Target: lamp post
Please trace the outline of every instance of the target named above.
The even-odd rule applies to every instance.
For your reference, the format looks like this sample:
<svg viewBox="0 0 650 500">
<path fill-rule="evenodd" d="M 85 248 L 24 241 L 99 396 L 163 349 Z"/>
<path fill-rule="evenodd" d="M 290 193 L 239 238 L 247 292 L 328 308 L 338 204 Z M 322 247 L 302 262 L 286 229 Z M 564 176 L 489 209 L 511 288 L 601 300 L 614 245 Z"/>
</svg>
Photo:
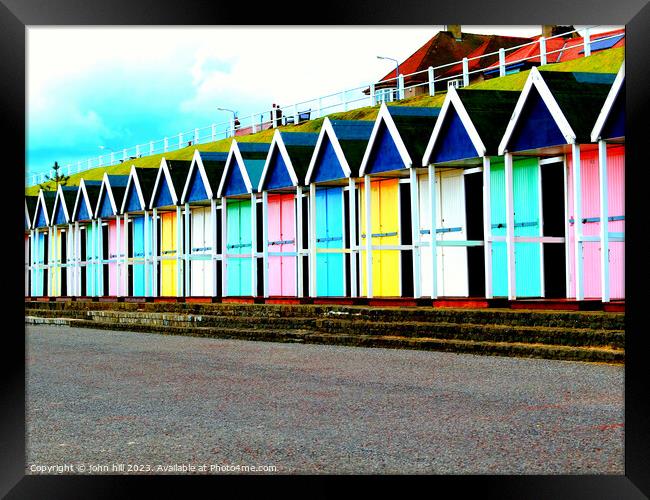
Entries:
<svg viewBox="0 0 650 500">
<path fill-rule="evenodd" d="M 391 61 L 395 62 L 396 66 L 396 75 L 395 79 L 396 89 L 396 97 L 399 97 L 399 62 L 397 59 L 389 57 L 381 56 L 377 56 L 377 59 L 391 60 Z"/>
<path fill-rule="evenodd" d="M 232 113 L 231 124 L 231 128 L 232 134 L 234 137 L 235 126 L 237 118 L 237 112 L 233 110 L 226 108 L 218 107 L 215 109 L 222 111 L 224 111 Z"/>
<path fill-rule="evenodd" d="M 110 163 L 113 164 L 114 162 L 114 151 L 112 148 L 104 146 L 105 145 L 100 145 L 98 146 L 102 151 L 107 150 L 108 150 L 111 152 L 111 156 Z"/>
</svg>

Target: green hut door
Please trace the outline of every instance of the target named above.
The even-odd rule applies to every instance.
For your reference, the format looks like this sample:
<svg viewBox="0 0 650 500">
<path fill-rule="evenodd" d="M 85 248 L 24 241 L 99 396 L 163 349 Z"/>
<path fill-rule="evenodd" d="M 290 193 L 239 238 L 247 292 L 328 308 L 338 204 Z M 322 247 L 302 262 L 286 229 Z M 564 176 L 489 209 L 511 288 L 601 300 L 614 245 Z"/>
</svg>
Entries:
<svg viewBox="0 0 650 500">
<path fill-rule="evenodd" d="M 227 236 L 226 240 L 227 260 L 227 271 L 226 280 L 227 296 L 248 296 L 252 295 L 251 283 L 252 273 L 251 255 L 252 249 L 251 226 L 251 200 L 228 200 L 227 204 L 226 221 Z"/>
</svg>

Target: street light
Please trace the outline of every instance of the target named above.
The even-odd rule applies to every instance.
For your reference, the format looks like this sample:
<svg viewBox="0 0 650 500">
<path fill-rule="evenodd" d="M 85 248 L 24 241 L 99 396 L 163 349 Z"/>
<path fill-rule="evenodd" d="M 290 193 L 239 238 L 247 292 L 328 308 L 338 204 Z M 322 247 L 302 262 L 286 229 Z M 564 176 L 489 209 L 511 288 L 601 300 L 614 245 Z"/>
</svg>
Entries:
<svg viewBox="0 0 650 500">
<path fill-rule="evenodd" d="M 237 118 L 237 112 L 233 110 L 226 108 L 218 107 L 215 109 L 222 111 L 230 112 L 233 116 L 231 120 L 231 129 L 233 130 L 233 134 L 234 136 L 234 131 Z"/>
<path fill-rule="evenodd" d="M 114 162 L 114 151 L 112 148 L 104 146 L 105 145 L 100 145 L 98 146 L 102 151 L 107 150 L 111 151 L 111 154 L 110 161 L 112 165 Z M 101 160 L 102 160 L 101 156 L 100 159 Z"/>
<path fill-rule="evenodd" d="M 396 76 L 395 80 L 396 88 L 396 97 L 399 97 L 399 85 L 398 81 L 399 75 L 399 61 L 396 59 L 389 57 L 381 56 L 377 56 L 377 59 L 391 60 L 391 61 L 395 62 L 396 66 Z"/>
</svg>

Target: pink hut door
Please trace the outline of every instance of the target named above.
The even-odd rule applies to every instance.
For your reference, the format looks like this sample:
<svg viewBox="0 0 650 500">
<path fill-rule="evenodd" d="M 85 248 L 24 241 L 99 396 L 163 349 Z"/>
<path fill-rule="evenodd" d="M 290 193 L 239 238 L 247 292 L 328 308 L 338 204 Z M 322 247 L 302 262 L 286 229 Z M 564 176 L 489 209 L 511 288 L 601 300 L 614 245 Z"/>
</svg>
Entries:
<svg viewBox="0 0 650 500">
<path fill-rule="evenodd" d="M 281 216 L 282 238 L 283 243 L 281 251 L 285 253 L 296 253 L 296 247 L 295 215 L 294 206 L 294 195 L 291 194 L 282 196 L 281 205 Z M 282 278 L 282 290 L 281 295 L 286 296 L 297 296 L 297 279 L 296 256 L 281 256 Z"/>
<path fill-rule="evenodd" d="M 625 147 L 617 145 L 608 146 L 607 153 L 608 190 L 609 196 L 608 201 L 609 217 L 616 220 L 609 220 L 609 232 L 624 233 L 625 229 Z M 615 299 L 625 299 L 625 258 L 625 242 L 616 242 L 610 240 L 609 247 L 610 279 L 610 298 Z"/>
<path fill-rule="evenodd" d="M 109 296 L 118 296 L 117 267 L 116 261 L 117 257 L 117 228 L 115 220 L 108 220 L 108 258 L 112 261 L 108 265 L 108 272 L 109 276 L 108 291 Z"/>
<path fill-rule="evenodd" d="M 581 151 L 581 182 L 582 204 L 582 231 L 584 236 L 599 237 L 601 224 L 600 215 L 598 156 L 597 151 Z M 608 151 L 608 185 L 609 217 L 615 219 L 608 222 L 609 232 L 623 232 L 624 220 L 619 219 L 624 215 L 624 148 L 615 148 Z M 601 278 L 600 265 L 601 245 L 599 241 L 583 242 L 584 292 L 585 298 L 601 298 Z M 610 275 L 610 298 L 624 298 L 624 242 L 610 242 L 609 247 Z M 569 296 L 575 297 L 575 223 L 569 223 L 569 268 L 570 272 L 569 287 Z M 569 220 L 573 221 L 573 184 L 574 174 L 572 157 L 568 154 L 568 192 Z"/>
<path fill-rule="evenodd" d="M 295 236 L 294 198 L 292 194 L 286 195 L 270 195 L 268 199 L 268 242 L 269 262 L 269 296 L 296 296 L 296 267 L 295 256 L 276 255 L 280 253 L 296 251 Z"/>
</svg>

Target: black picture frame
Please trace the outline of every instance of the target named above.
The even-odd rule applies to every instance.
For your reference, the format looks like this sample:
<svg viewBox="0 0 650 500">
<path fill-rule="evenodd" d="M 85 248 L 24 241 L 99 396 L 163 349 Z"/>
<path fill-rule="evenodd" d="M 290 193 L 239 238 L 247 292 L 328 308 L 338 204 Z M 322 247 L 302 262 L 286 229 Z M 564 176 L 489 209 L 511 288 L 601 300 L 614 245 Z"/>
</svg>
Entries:
<svg viewBox="0 0 650 500">
<path fill-rule="evenodd" d="M 645 284 L 650 276 L 648 251 L 644 249 L 644 205 L 648 163 L 643 154 L 648 142 L 650 7 L 645 0 L 575 0 L 570 3 L 562 0 L 517 0 L 445 2 L 429 3 L 413 0 L 367 3 L 334 0 L 323 3 L 290 2 L 259 4 L 248 2 L 201 1 L 95 0 L 0 0 L 0 55 L 3 66 L 0 82 L 4 145 L 3 194 L 7 199 L 8 214 L 3 219 L 6 226 L 3 266 L 3 343 L 0 448 L 0 494 L 9 498 L 108 498 L 132 495 L 134 485 L 151 478 L 137 477 L 25 476 L 25 348 L 22 290 L 24 281 L 22 266 L 9 264 L 22 256 L 21 216 L 14 214 L 23 203 L 25 152 L 25 57 L 26 25 L 241 25 L 277 23 L 284 26 L 312 23 L 337 25 L 440 24 L 456 22 L 473 25 L 538 25 L 544 23 L 626 25 L 626 186 L 626 341 L 625 392 L 625 476 L 471 476 L 365 477 L 364 496 L 385 491 L 388 486 L 398 486 L 405 493 L 418 485 L 435 494 L 448 486 L 456 498 L 472 491 L 486 498 L 642 498 L 650 496 L 650 425 L 647 350 L 649 332 L 644 328 Z M 340 494 L 342 488 L 329 477 L 258 477 L 252 478 L 264 484 L 266 494 L 288 479 L 291 485 L 281 485 L 284 496 L 293 492 L 316 496 Z M 168 476 L 156 478 L 167 494 L 188 493 L 189 477 L 179 477 L 173 485 Z M 250 477 L 211 477 L 203 480 L 220 482 L 214 488 L 248 484 Z"/>
</svg>

